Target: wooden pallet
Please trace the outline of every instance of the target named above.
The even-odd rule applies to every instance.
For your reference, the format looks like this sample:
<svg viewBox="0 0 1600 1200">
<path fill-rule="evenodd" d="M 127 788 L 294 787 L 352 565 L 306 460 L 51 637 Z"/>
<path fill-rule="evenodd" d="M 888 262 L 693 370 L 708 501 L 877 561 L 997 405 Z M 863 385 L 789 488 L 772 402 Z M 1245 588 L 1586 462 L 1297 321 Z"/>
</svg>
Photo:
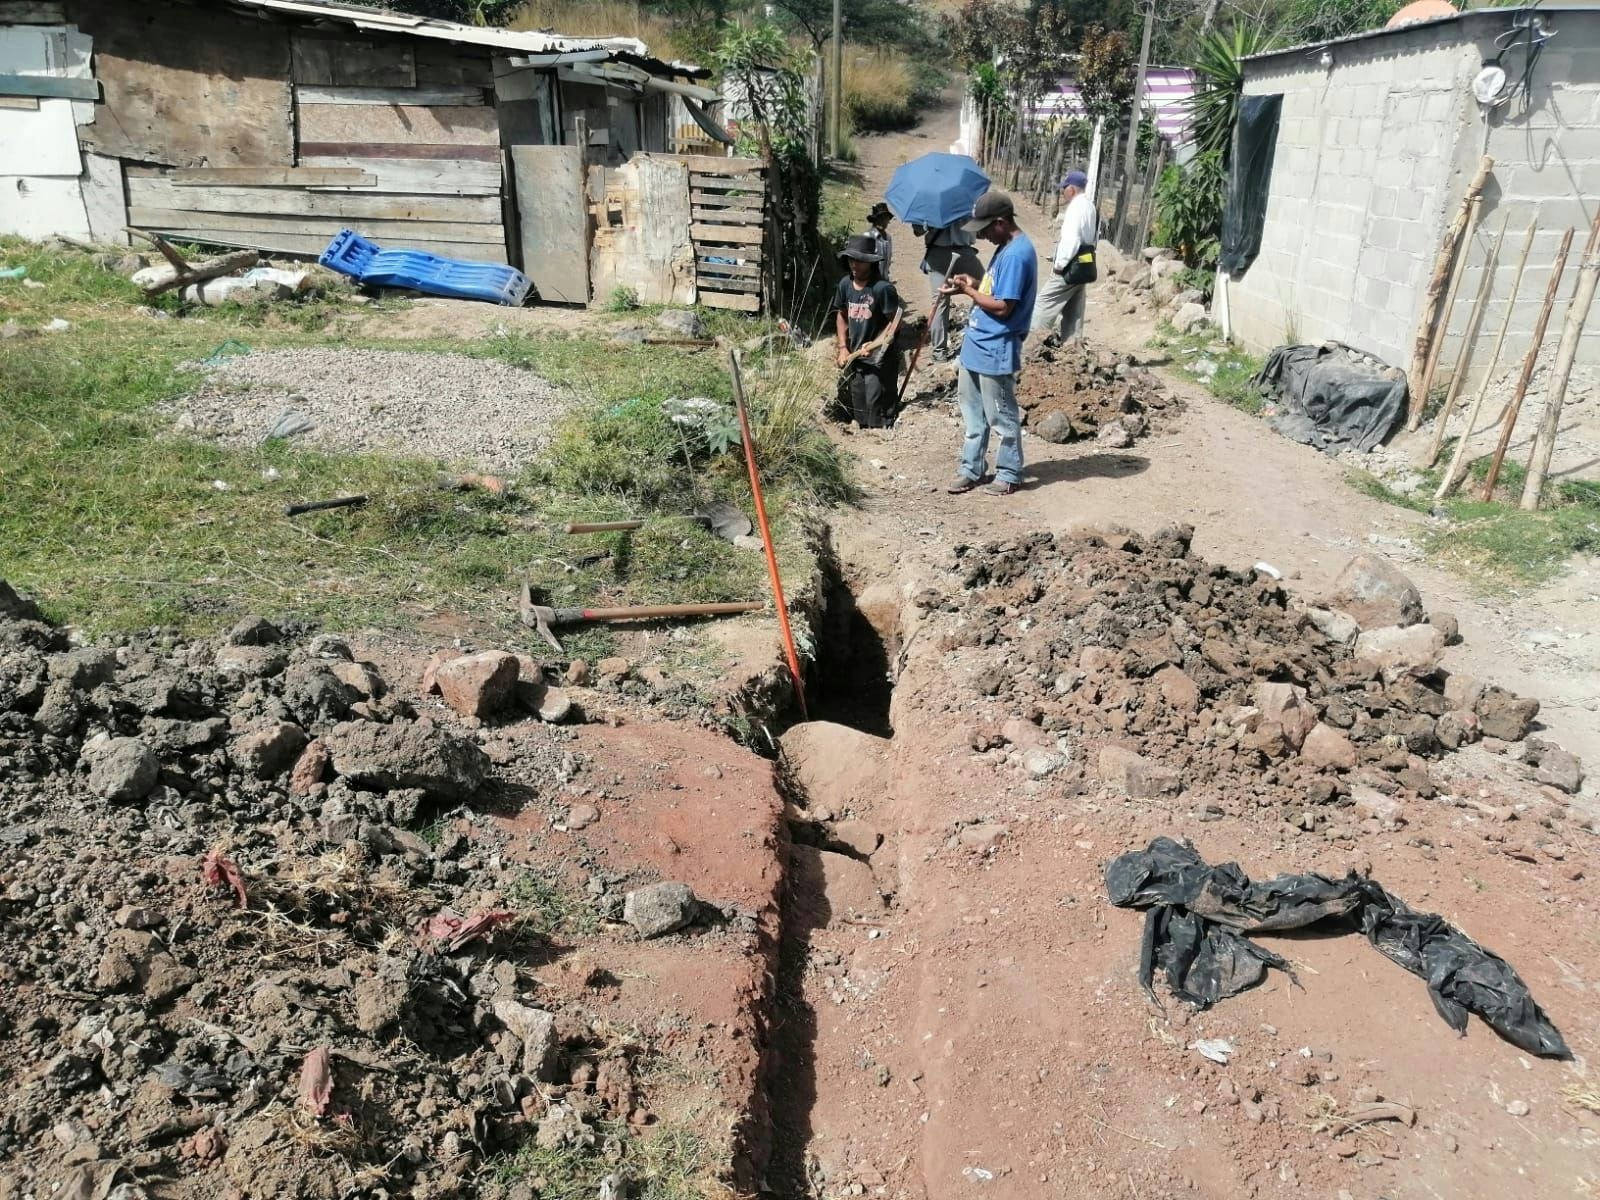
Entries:
<svg viewBox="0 0 1600 1200">
<path fill-rule="evenodd" d="M 691 237 L 696 253 L 696 288 L 699 302 L 705 306 L 751 312 L 761 311 L 761 268 L 766 220 L 765 167 L 755 159 L 689 158 L 692 213 Z"/>
</svg>

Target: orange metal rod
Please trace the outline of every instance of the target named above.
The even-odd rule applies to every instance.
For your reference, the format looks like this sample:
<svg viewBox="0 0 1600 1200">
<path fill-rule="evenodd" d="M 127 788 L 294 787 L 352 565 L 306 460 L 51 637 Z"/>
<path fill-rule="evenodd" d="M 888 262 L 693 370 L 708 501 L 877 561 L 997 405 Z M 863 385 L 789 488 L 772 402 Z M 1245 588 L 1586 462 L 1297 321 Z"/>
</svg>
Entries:
<svg viewBox="0 0 1600 1200">
<path fill-rule="evenodd" d="M 794 643 L 780 576 L 760 483 L 754 441 L 749 422 L 737 349 L 729 351 L 731 377 L 757 517 L 762 539 L 788 664 L 791 672 L 802 717 L 809 720 L 805 697 L 804 684 Z"/>
</svg>

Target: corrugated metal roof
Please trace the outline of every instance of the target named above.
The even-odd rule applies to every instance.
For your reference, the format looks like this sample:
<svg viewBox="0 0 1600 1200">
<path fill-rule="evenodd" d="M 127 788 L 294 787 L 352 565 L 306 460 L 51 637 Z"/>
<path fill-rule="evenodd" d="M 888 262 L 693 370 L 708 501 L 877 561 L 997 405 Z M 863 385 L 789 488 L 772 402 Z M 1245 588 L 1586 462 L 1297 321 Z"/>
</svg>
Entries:
<svg viewBox="0 0 1600 1200">
<path fill-rule="evenodd" d="M 1425 29 L 1436 29 L 1444 36 L 1444 27 L 1479 21 L 1499 22 L 1509 27 L 1512 17 L 1536 10 L 1545 17 L 1558 17 L 1565 13 L 1600 12 L 1600 5 L 1589 3 L 1561 3 L 1546 5 L 1529 5 L 1513 7 L 1491 7 L 1466 10 L 1432 19 L 1412 22 L 1392 28 L 1373 29 L 1321 42 L 1312 42 L 1268 50 L 1243 58 L 1240 62 L 1253 65 L 1269 59 L 1296 54 L 1307 56 L 1322 49 L 1383 38 Z"/>
<path fill-rule="evenodd" d="M 631 59 L 654 68 L 656 72 L 698 77 L 710 73 L 698 66 L 652 58 L 644 41 L 626 37 L 599 38 L 483 27 L 389 12 L 379 9 L 320 2 L 316 0 L 226 0 L 235 8 L 270 11 L 307 20 L 341 23 L 363 31 L 435 39 L 456 44 L 481 46 L 511 54 L 540 54 L 604 50 L 619 58 Z"/>
</svg>

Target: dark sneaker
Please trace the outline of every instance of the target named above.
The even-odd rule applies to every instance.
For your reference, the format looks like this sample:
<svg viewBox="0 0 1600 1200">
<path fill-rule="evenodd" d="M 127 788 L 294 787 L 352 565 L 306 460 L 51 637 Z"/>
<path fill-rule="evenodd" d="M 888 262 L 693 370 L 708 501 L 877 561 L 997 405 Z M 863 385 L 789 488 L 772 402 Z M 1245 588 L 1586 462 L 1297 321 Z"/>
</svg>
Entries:
<svg viewBox="0 0 1600 1200">
<path fill-rule="evenodd" d="M 1002 480 L 995 480 L 984 489 L 987 494 L 997 496 L 1010 496 L 1016 493 L 1019 489 L 1018 485 Z"/>
<path fill-rule="evenodd" d="M 979 487 L 979 481 L 971 479 L 962 474 L 958 474 L 952 482 L 947 487 L 946 491 L 950 494 L 963 494 Z"/>
</svg>

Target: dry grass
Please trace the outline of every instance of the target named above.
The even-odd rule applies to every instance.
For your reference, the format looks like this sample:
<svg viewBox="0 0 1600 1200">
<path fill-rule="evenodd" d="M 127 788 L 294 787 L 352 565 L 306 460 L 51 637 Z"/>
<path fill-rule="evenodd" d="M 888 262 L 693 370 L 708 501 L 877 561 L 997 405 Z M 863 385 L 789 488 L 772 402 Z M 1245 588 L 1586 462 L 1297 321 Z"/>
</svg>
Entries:
<svg viewBox="0 0 1600 1200">
<path fill-rule="evenodd" d="M 509 27 L 518 30 L 542 30 L 571 35 L 605 37 L 633 37 L 645 42 L 651 55 L 666 60 L 692 61 L 703 54 L 703 48 L 699 48 L 669 19 L 647 11 L 631 0 L 598 0 L 591 2 L 576 0 L 530 0 Z"/>
<path fill-rule="evenodd" d="M 1593 1084 L 1584 1084 L 1574 1083 L 1564 1088 L 1562 1094 L 1565 1101 L 1574 1108 L 1591 1113 L 1600 1113 L 1600 1087 Z"/>
</svg>

